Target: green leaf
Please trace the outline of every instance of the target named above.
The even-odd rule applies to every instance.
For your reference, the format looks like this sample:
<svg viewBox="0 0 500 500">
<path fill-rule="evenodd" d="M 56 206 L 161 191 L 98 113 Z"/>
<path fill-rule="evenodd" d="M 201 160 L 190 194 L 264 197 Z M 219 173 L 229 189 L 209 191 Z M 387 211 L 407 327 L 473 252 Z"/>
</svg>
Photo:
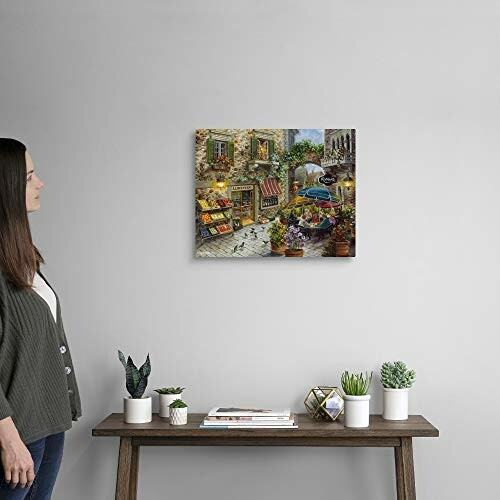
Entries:
<svg viewBox="0 0 500 500">
<path fill-rule="evenodd" d="M 146 359 L 146 360 L 139 370 L 140 373 L 142 377 L 146 377 L 146 378 L 150 375 L 151 371 L 151 365 L 149 356 L 149 352 Z"/>
<path fill-rule="evenodd" d="M 142 397 L 146 388 L 147 384 L 147 378 L 141 378 L 132 395 L 133 399 L 138 399 Z"/>
<path fill-rule="evenodd" d="M 141 377 L 137 368 L 129 355 L 127 362 L 126 371 L 126 386 L 129 393 L 133 396 L 140 381 Z"/>
<path fill-rule="evenodd" d="M 123 351 L 118 350 L 118 356 L 121 362 L 125 369 L 126 369 L 127 366 L 125 358 L 123 353 L 121 352 Z"/>
</svg>

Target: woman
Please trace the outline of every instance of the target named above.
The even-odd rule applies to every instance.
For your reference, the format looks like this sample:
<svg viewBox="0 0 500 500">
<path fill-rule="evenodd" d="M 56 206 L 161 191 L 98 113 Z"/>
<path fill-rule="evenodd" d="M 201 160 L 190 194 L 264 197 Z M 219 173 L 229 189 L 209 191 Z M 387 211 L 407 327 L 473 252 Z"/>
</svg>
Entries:
<svg viewBox="0 0 500 500">
<path fill-rule="evenodd" d="M 35 174 L 32 160 L 23 144 L 13 139 L 0 139 L 0 453 L 1 457 L 0 478 L 0 499 L 23 499 L 50 500 L 62 458 L 65 433 L 82 414 L 79 394 L 72 361 L 63 326 L 58 298 L 40 271 L 40 265 L 44 260 L 32 241 L 27 213 L 40 209 L 40 193 L 44 184 Z"/>
</svg>

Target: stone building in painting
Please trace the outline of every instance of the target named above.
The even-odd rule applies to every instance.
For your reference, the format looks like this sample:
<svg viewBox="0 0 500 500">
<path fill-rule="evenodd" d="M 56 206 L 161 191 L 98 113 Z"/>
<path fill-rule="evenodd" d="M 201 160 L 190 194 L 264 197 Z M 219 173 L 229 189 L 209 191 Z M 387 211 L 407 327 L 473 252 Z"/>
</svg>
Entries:
<svg viewBox="0 0 500 500">
<path fill-rule="evenodd" d="M 195 135 L 195 178 L 197 199 L 211 189 L 218 190 L 232 202 L 232 216 L 235 229 L 257 222 L 262 217 L 275 214 L 280 204 L 285 202 L 288 189 L 286 175 L 279 175 L 278 165 L 272 162 L 273 152 L 282 153 L 289 144 L 290 138 L 287 130 L 283 129 L 198 129 Z"/>
<path fill-rule="evenodd" d="M 338 180 L 335 186 L 337 196 L 346 202 L 354 205 L 355 201 L 355 184 L 356 162 L 356 133 L 355 129 L 325 129 L 324 138 L 324 146 L 325 150 L 324 157 L 321 161 L 321 166 L 326 173 L 330 173 L 335 176 Z M 332 150 L 345 152 L 338 160 L 332 156 Z"/>
</svg>

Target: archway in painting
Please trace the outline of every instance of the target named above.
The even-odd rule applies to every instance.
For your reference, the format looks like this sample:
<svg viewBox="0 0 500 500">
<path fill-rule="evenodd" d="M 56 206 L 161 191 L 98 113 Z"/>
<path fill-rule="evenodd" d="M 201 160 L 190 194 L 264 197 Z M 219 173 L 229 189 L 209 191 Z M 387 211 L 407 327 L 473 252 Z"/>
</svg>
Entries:
<svg viewBox="0 0 500 500">
<path fill-rule="evenodd" d="M 306 163 L 305 165 L 301 165 L 289 171 L 290 177 L 289 175 L 290 196 L 295 196 L 296 192 L 305 187 L 308 187 L 317 184 L 317 179 L 324 174 L 324 170 L 319 164 L 313 163 Z"/>
<path fill-rule="evenodd" d="M 288 172 L 289 199 L 291 199 L 299 189 L 308 185 L 312 185 L 312 174 L 316 171 L 318 178 L 324 171 L 321 165 L 321 160 L 323 153 L 318 153 L 314 151 L 309 151 L 304 154 L 300 161 L 290 166 Z"/>
</svg>

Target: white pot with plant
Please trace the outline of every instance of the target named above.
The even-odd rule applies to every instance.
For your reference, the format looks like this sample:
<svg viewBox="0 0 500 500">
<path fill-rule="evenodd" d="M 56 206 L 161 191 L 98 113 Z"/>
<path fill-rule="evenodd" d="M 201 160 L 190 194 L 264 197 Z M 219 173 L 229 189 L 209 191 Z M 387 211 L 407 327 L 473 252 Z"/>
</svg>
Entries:
<svg viewBox="0 0 500 500">
<path fill-rule="evenodd" d="M 172 387 L 166 388 L 156 389 L 155 390 L 159 395 L 159 416 L 163 418 L 169 418 L 169 405 L 177 399 L 182 399 L 182 393 L 185 388 L 178 387 L 176 388 Z"/>
<path fill-rule="evenodd" d="M 343 390 L 345 394 L 344 400 L 344 426 L 352 428 L 363 428 L 369 426 L 369 404 L 371 396 L 367 393 L 371 383 L 373 371 L 369 376 L 367 372 L 364 377 L 362 373 L 350 375 L 346 370 L 342 375 L 341 380 Z"/>
<path fill-rule="evenodd" d="M 404 362 L 399 361 L 383 363 L 381 370 L 381 380 L 383 387 L 384 394 L 383 403 L 383 418 L 387 420 L 408 420 L 408 400 L 409 390 L 415 381 L 416 375 L 415 370 L 409 370 Z"/>
<path fill-rule="evenodd" d="M 180 399 L 176 399 L 175 401 L 171 403 L 169 407 L 170 411 L 170 425 L 183 425 L 187 424 L 188 405 L 184 401 Z"/>
<path fill-rule="evenodd" d="M 145 362 L 138 370 L 129 355 L 127 362 L 122 352 L 118 349 L 118 356 L 125 369 L 126 375 L 126 388 L 130 395 L 129 397 L 124 397 L 124 421 L 127 423 L 146 423 L 152 421 L 152 397 L 143 397 L 148 382 L 148 378 L 151 372 L 151 367 L 149 353 Z"/>
</svg>

